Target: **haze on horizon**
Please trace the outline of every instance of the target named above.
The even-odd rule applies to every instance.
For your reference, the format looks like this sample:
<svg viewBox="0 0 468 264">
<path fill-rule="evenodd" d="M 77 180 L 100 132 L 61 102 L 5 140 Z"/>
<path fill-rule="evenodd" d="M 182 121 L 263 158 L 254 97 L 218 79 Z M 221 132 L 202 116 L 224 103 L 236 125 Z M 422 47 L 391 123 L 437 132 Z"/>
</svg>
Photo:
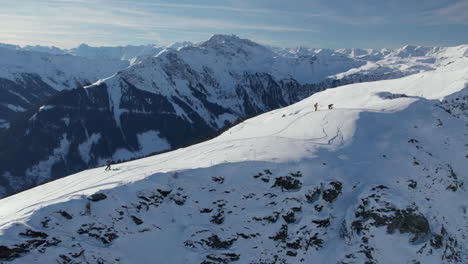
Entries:
<svg viewBox="0 0 468 264">
<path fill-rule="evenodd" d="M 182 1 L 120 0 L 24 0 L 11 1 L 0 0 L 2 5 L 0 12 L 0 43 L 55 46 L 66 48 L 76 47 L 81 43 L 97 46 L 139 45 L 152 43 L 162 45 L 166 45 L 173 42 L 188 41 L 197 42 L 206 40 L 214 33 L 233 34 L 272 46 L 292 47 L 299 46 L 337 48 L 353 47 L 372 48 L 394 48 L 408 44 L 430 46 L 452 46 L 468 43 L 468 1 L 460 0 L 447 0 L 407 1 L 399 0 L 376 3 L 368 0 L 347 1 L 301 0 L 292 1 L 274 0 L 186 0 Z"/>
</svg>

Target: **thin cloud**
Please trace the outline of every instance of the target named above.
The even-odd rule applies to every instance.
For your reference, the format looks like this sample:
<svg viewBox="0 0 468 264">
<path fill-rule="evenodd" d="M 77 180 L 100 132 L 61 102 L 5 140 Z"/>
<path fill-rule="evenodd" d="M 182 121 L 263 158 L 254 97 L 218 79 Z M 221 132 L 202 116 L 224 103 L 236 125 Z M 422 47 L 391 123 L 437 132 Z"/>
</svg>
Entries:
<svg viewBox="0 0 468 264">
<path fill-rule="evenodd" d="M 264 25 L 240 23 L 232 21 L 213 19 L 183 17 L 161 13 L 137 10 L 125 9 L 119 7 L 103 8 L 96 9 L 91 7 L 79 6 L 69 6 L 65 7 L 49 6 L 47 12 L 40 17 L 35 17 L 22 15 L 8 15 L 8 19 L 28 21 L 36 23 L 38 19 L 43 24 L 53 25 L 56 24 L 70 24 L 74 27 L 80 23 L 85 24 L 95 24 L 99 27 L 105 25 L 120 27 L 137 30 L 172 29 L 188 29 L 186 28 L 198 29 L 202 28 L 207 29 L 243 29 L 273 31 L 302 32 L 316 32 L 319 30 L 312 28 L 283 26 L 279 25 Z M 74 13 L 74 16 L 70 16 L 69 13 Z"/>
<path fill-rule="evenodd" d="M 426 23 L 434 25 L 437 24 L 457 24 L 468 25 L 468 1 L 460 1 L 449 5 L 426 13 Z"/>
<path fill-rule="evenodd" d="M 68 0 L 66 5 L 62 5 L 60 1 L 51 1 L 40 4 L 34 3 L 14 13 L 0 10 L 0 20 L 5 21 L 0 30 L 0 36 L 4 41 L 15 42 L 22 45 L 29 44 L 50 44 L 70 47 L 85 41 L 95 44 L 99 42 L 109 45 L 115 43 L 116 37 L 122 35 L 142 41 L 153 42 L 163 42 L 161 35 L 157 31 L 171 31 L 175 32 L 190 31 L 214 31 L 218 32 L 247 30 L 277 32 L 318 32 L 313 28 L 284 26 L 278 25 L 245 23 L 216 19 L 184 17 L 147 10 L 143 10 L 136 8 L 126 8 L 118 5 L 110 7 L 101 4 L 82 4 L 87 1 Z M 32 10 L 39 10 L 33 15 L 27 15 L 32 14 Z"/>
<path fill-rule="evenodd" d="M 150 6 L 166 7 L 177 8 L 201 9 L 208 9 L 219 10 L 230 11 L 239 12 L 260 13 L 278 13 L 282 11 L 280 11 L 269 9 L 247 8 L 239 8 L 227 6 L 211 5 L 203 5 L 183 4 L 179 4 L 157 3 L 145 3 L 145 5 Z"/>
<path fill-rule="evenodd" d="M 135 1 L 123 0 L 119 1 L 101 0 L 22 0 L 22 4 L 12 1 L 4 4 L 0 10 L 0 20 L 3 24 L 0 28 L 0 41 L 14 42 L 20 40 L 19 44 L 55 43 L 53 45 L 70 46 L 85 42 L 92 44 L 103 43 L 107 45 L 124 44 L 135 44 L 157 42 L 169 42 L 186 40 L 201 41 L 214 32 L 233 33 L 242 36 L 249 35 L 264 43 L 276 44 L 281 42 L 290 45 L 313 43 L 331 43 L 332 39 L 341 44 L 339 34 L 327 36 L 324 32 L 334 32 L 342 30 L 339 26 L 348 29 L 345 25 L 354 27 L 357 31 L 367 25 L 382 27 L 386 25 L 438 25 L 453 24 L 468 25 L 468 2 L 449 0 L 427 0 L 431 3 L 409 5 L 401 12 L 393 12 L 402 8 L 399 1 L 379 5 L 389 10 L 380 9 L 374 6 L 364 6 L 360 3 L 331 4 L 314 0 L 301 0 L 293 6 L 288 6 L 281 0 L 248 1 L 244 0 L 220 0 L 213 5 L 198 5 L 188 2 L 164 3 L 147 0 Z"/>
</svg>

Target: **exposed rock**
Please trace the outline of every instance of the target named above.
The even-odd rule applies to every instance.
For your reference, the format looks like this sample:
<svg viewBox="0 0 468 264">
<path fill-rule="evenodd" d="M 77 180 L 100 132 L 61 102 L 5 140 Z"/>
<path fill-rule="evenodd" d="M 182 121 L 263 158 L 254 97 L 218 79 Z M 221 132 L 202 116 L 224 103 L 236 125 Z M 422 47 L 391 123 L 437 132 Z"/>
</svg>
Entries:
<svg viewBox="0 0 468 264">
<path fill-rule="evenodd" d="M 106 199 L 108 197 L 103 193 L 96 193 L 91 195 L 87 198 L 90 200 L 94 202 Z"/>
<path fill-rule="evenodd" d="M 210 222 L 214 223 L 219 225 L 223 223 L 224 221 L 225 216 L 224 211 L 223 209 L 218 209 L 217 213 L 212 216 Z"/>
<path fill-rule="evenodd" d="M 282 215 L 282 217 L 286 223 L 294 223 L 296 220 L 294 211 L 290 211 Z"/>
<path fill-rule="evenodd" d="M 38 231 L 34 231 L 30 229 L 27 229 L 26 232 L 20 233 L 19 234 L 20 236 L 24 236 L 34 238 L 42 238 L 44 239 L 48 237 L 48 234 L 47 234 L 43 232 Z"/>
<path fill-rule="evenodd" d="M 319 197 L 321 193 L 321 189 L 319 188 L 314 188 L 313 190 L 309 190 L 305 195 L 305 197 L 308 203 L 312 203 L 316 201 Z"/>
<path fill-rule="evenodd" d="M 272 188 L 276 187 L 280 187 L 283 192 L 284 188 L 286 190 L 297 190 L 301 188 L 302 184 L 300 180 L 296 179 L 291 176 L 286 176 L 276 177 L 275 182 Z"/>
<path fill-rule="evenodd" d="M 100 226 L 94 223 L 90 223 L 92 224 L 85 224 L 81 225 L 80 229 L 77 230 L 77 233 L 81 235 L 85 234 L 91 237 L 93 237 L 99 240 L 104 244 L 108 244 L 114 240 L 119 237 L 115 231 L 113 227 Z"/>
<path fill-rule="evenodd" d="M 1 245 L 0 246 L 0 259 L 6 260 L 17 257 L 24 253 L 26 253 L 29 251 L 25 249 L 20 247 L 11 248 Z"/>
<path fill-rule="evenodd" d="M 72 218 L 74 217 L 65 211 L 58 211 L 59 214 L 68 220 L 74 219 Z"/>
<path fill-rule="evenodd" d="M 327 219 L 319 220 L 313 220 L 312 222 L 318 226 L 316 227 L 328 227 L 330 224 L 330 220 L 328 217 Z"/>
<path fill-rule="evenodd" d="M 240 258 L 240 254 L 234 253 L 222 253 L 218 254 L 211 254 L 206 256 L 206 260 L 205 260 L 200 264 L 226 264 L 231 262 L 238 261 Z"/>
<path fill-rule="evenodd" d="M 224 183 L 224 178 L 222 177 L 212 177 L 212 181 L 215 182 L 219 183 L 220 184 Z"/>
<path fill-rule="evenodd" d="M 342 183 L 337 181 L 336 181 L 328 183 L 330 184 L 332 188 L 328 188 L 324 190 L 323 189 L 322 196 L 323 200 L 327 201 L 328 202 L 333 202 L 342 192 Z"/>
<path fill-rule="evenodd" d="M 132 215 L 131 217 L 133 221 L 136 225 L 140 225 L 143 224 L 143 221 L 139 218 L 135 216 Z"/>
<path fill-rule="evenodd" d="M 231 247 L 233 243 L 238 239 L 236 238 L 235 238 L 224 240 L 220 239 L 217 235 L 213 235 L 209 237 L 208 236 L 207 240 L 202 240 L 205 244 L 211 248 L 216 249 L 227 249 Z"/>
<path fill-rule="evenodd" d="M 282 225 L 282 226 L 278 232 L 274 235 L 269 237 L 270 239 L 275 240 L 283 241 L 284 242 L 288 237 L 288 225 Z"/>
<path fill-rule="evenodd" d="M 413 180 L 409 180 L 407 181 L 408 183 L 408 187 L 412 188 L 410 189 L 415 189 L 417 186 L 417 182 Z"/>
</svg>

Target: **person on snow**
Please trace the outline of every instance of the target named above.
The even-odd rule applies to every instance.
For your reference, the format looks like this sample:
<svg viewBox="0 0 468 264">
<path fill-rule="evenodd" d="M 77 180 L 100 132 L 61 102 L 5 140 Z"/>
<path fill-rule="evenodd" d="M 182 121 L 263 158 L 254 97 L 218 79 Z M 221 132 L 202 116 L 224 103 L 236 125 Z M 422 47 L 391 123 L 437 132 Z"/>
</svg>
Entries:
<svg viewBox="0 0 468 264">
<path fill-rule="evenodd" d="M 106 166 L 105 171 L 108 171 L 109 170 L 110 172 L 111 168 L 111 162 L 112 164 L 111 160 L 107 160 L 106 162 Z"/>
<path fill-rule="evenodd" d="M 333 109 L 333 104 L 329 104 L 328 107 L 329 110 Z"/>
<path fill-rule="evenodd" d="M 318 105 L 317 101 L 314 105 L 315 111 L 319 110 L 318 109 Z"/>
</svg>

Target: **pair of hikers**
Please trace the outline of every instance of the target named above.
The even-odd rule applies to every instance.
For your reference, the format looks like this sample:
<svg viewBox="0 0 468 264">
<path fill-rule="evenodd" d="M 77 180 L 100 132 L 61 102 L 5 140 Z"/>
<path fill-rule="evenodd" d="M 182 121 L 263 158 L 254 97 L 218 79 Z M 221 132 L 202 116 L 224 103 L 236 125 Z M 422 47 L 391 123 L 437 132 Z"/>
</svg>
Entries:
<svg viewBox="0 0 468 264">
<path fill-rule="evenodd" d="M 314 105 L 315 111 L 319 110 L 318 109 L 318 105 L 317 101 Z M 333 104 L 329 104 L 328 107 L 329 110 L 333 109 Z"/>
</svg>

